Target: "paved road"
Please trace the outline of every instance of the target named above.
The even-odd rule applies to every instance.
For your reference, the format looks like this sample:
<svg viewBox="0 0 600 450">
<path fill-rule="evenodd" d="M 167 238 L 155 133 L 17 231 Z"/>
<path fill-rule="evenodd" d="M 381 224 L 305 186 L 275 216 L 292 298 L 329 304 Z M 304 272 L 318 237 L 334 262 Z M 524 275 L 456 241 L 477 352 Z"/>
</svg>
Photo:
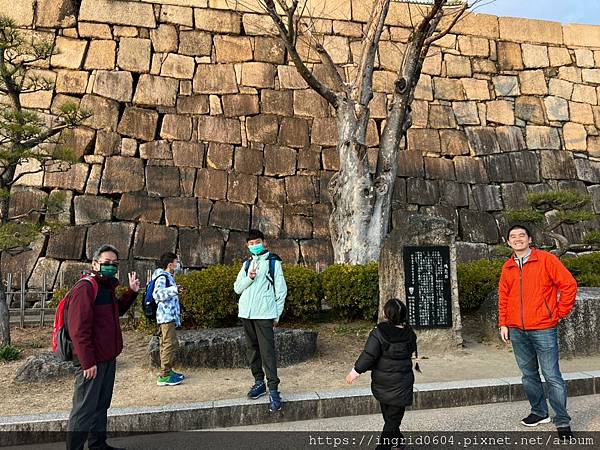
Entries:
<svg viewBox="0 0 600 450">
<path fill-rule="evenodd" d="M 530 449 L 537 447 L 552 448 L 600 449 L 600 395 L 573 397 L 569 402 L 569 411 L 573 419 L 573 429 L 578 432 L 579 441 L 567 446 L 553 446 L 556 431 L 551 424 L 540 426 L 534 429 L 526 429 L 518 424 L 518 420 L 529 413 L 528 402 L 500 403 L 476 406 L 414 411 L 407 411 L 402 429 L 416 441 L 408 448 L 419 449 L 456 449 L 460 448 L 487 449 L 497 448 Z M 373 449 L 382 426 L 381 415 L 369 415 L 218 429 L 207 432 L 193 432 L 171 433 L 115 438 L 110 441 L 112 445 L 123 446 L 130 450 L 211 449 L 247 449 L 252 450 L 275 449 Z M 64 448 L 64 444 L 45 444 L 34 446 L 10 447 L 16 450 L 56 450 Z M 433 439 L 445 445 L 433 446 Z M 428 430 L 424 436 L 417 430 Z"/>
</svg>

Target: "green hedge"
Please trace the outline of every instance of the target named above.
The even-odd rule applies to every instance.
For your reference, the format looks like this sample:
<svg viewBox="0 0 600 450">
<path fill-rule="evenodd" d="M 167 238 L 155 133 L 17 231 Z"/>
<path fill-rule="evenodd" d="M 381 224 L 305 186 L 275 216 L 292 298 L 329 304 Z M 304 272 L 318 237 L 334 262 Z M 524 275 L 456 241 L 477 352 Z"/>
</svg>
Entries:
<svg viewBox="0 0 600 450">
<path fill-rule="evenodd" d="M 494 290 L 497 289 L 502 266 L 506 260 L 492 260 L 483 259 L 457 265 L 457 272 L 459 296 L 459 303 L 462 312 L 476 310 L 490 293 Z"/>
<path fill-rule="evenodd" d="M 283 316 L 284 319 L 292 318 L 297 319 L 309 319 L 318 313 L 320 310 L 322 295 L 322 290 L 319 275 L 312 269 L 307 267 L 294 265 L 284 266 L 284 275 L 288 290 Z"/>
<path fill-rule="evenodd" d="M 597 252 L 563 260 L 563 262 L 576 279 L 579 286 L 586 287 L 600 287 L 600 252 Z"/>
<path fill-rule="evenodd" d="M 379 297 L 378 270 L 378 263 L 374 262 L 369 264 L 357 266 L 336 264 L 329 267 L 320 274 L 323 291 L 324 299 L 331 308 L 333 313 L 338 317 L 348 320 L 362 319 L 367 320 L 373 320 L 377 317 Z"/>
</svg>

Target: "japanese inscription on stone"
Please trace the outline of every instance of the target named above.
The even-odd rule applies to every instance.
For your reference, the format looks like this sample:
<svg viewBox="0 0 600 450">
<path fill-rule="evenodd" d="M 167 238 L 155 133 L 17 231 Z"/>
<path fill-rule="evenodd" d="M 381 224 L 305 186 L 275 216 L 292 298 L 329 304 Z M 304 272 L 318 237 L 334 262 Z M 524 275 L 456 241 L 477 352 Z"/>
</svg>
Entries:
<svg viewBox="0 0 600 450">
<path fill-rule="evenodd" d="M 408 309 L 410 325 L 415 328 L 444 328 L 452 326 L 452 308 L 450 274 L 450 263 L 449 246 L 405 246 L 403 253 L 404 263 L 406 300 Z"/>
</svg>

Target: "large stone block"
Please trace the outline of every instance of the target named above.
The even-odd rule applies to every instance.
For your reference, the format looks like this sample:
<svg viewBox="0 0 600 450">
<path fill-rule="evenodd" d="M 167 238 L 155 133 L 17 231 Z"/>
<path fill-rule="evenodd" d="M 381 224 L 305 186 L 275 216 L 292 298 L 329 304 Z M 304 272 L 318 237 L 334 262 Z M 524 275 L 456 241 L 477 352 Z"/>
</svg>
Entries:
<svg viewBox="0 0 600 450">
<path fill-rule="evenodd" d="M 443 78 L 434 78 L 434 90 L 435 98 L 439 100 L 465 100 L 465 95 L 463 85 L 460 80 L 447 79 Z"/>
<path fill-rule="evenodd" d="M 469 206 L 469 186 L 466 184 L 456 182 L 448 180 L 449 181 L 440 181 L 441 203 L 456 207 L 462 207 Z"/>
<path fill-rule="evenodd" d="M 169 142 L 162 140 L 150 141 L 152 142 L 142 143 L 139 147 L 140 152 L 138 156 L 142 159 L 161 160 L 159 159 L 167 160 L 171 160 L 173 157 L 171 149 Z"/>
<path fill-rule="evenodd" d="M 484 161 L 490 182 L 510 182 L 514 180 L 512 175 L 509 155 L 503 154 L 491 155 L 484 158 Z"/>
<path fill-rule="evenodd" d="M 489 244 L 493 244 L 498 243 L 500 238 L 496 222 L 493 215 L 483 212 L 474 211 L 466 209 L 459 210 L 460 229 L 460 233 L 462 240 L 472 242 L 481 242 Z"/>
<path fill-rule="evenodd" d="M 466 127 L 466 132 L 470 148 L 474 155 L 487 155 L 500 152 L 500 148 L 495 130 L 493 127 Z"/>
<path fill-rule="evenodd" d="M 565 148 L 568 150 L 587 150 L 587 133 L 585 128 L 583 124 L 568 122 L 563 127 L 563 136 Z"/>
<path fill-rule="evenodd" d="M 522 96 L 515 99 L 515 116 L 519 119 L 535 124 L 542 125 L 546 123 L 542 102 L 540 98 L 531 96 Z"/>
<path fill-rule="evenodd" d="M 600 162 L 595 160 L 585 159 L 581 159 L 579 158 L 574 161 L 576 169 L 578 179 L 590 183 L 600 183 Z"/>
<path fill-rule="evenodd" d="M 435 205 L 439 200 L 439 191 L 437 181 L 433 180 L 425 180 L 418 178 L 408 178 L 406 187 L 407 191 L 407 202 L 412 204 L 423 205 Z"/>
<path fill-rule="evenodd" d="M 70 189 L 79 192 L 83 192 L 89 171 L 89 164 L 81 163 L 71 165 L 69 169 L 64 163 L 60 163 L 50 166 L 50 170 L 46 171 L 44 178 L 44 186 L 65 189 Z"/>
<path fill-rule="evenodd" d="M 176 104 L 176 99 L 179 88 L 179 83 L 176 79 L 157 76 L 146 74 L 142 74 L 139 79 L 133 100 L 133 103 L 142 106 L 148 106 L 153 107 L 157 106 L 174 107 Z"/>
<path fill-rule="evenodd" d="M 537 153 L 532 151 L 523 151 L 521 152 L 517 152 L 510 154 L 511 170 L 515 181 L 529 182 L 530 183 L 540 181 L 540 168 Z"/>
<path fill-rule="evenodd" d="M 487 174 L 482 160 L 467 156 L 456 156 L 453 161 L 455 166 L 456 179 L 460 182 L 473 183 L 479 183 L 484 184 L 488 182 Z"/>
<path fill-rule="evenodd" d="M 5 14 L 19 26 L 29 27 L 33 24 L 34 12 L 34 0 L 24 0 L 17 2 L 10 0 L 0 0 L 0 10 Z"/>
<path fill-rule="evenodd" d="M 565 24 L 563 27 L 563 36 L 565 45 L 571 47 L 600 47 L 600 32 L 596 25 L 572 24 Z"/>
<path fill-rule="evenodd" d="M 543 179 L 577 179 L 577 174 L 572 153 L 560 150 L 556 151 L 549 150 L 540 152 L 541 158 L 541 174 Z"/>
<path fill-rule="evenodd" d="M 158 255 L 168 252 L 175 252 L 178 233 L 176 229 L 166 226 L 147 223 L 142 223 L 137 226 L 135 235 L 134 254 L 139 258 L 143 258 L 156 259 Z"/>
<path fill-rule="evenodd" d="M 501 184 L 503 203 L 504 201 L 505 208 L 510 209 L 521 209 L 527 207 L 527 189 L 525 184 L 521 182 L 515 182 L 517 183 Z"/>
<path fill-rule="evenodd" d="M 194 75 L 195 65 L 196 65 L 193 57 L 186 56 L 169 53 L 163 61 L 160 72 L 161 76 L 170 77 L 178 79 L 192 79 Z"/>
<path fill-rule="evenodd" d="M 127 107 L 124 112 L 118 127 L 118 132 L 127 136 L 146 141 L 151 141 L 155 138 L 158 121 L 158 115 L 157 111 L 133 107 Z"/>
<path fill-rule="evenodd" d="M 117 65 L 120 69 L 136 72 L 146 73 L 150 71 L 151 51 L 151 39 L 129 38 L 122 38 L 119 42 L 119 48 L 117 60 Z"/>
<path fill-rule="evenodd" d="M 82 22 L 78 22 L 77 25 L 79 36 L 81 38 L 111 39 L 112 39 L 112 32 L 110 26 L 106 24 L 102 24 Z"/>
<path fill-rule="evenodd" d="M 61 36 L 57 36 L 55 43 L 55 52 L 50 59 L 51 65 L 55 67 L 59 67 L 76 70 L 82 67 L 83 59 L 87 50 L 88 42 L 85 40 L 80 40 L 68 38 Z"/>
<path fill-rule="evenodd" d="M 55 89 L 57 93 L 81 94 L 85 93 L 88 81 L 88 73 L 84 71 L 59 70 L 57 74 Z"/>
<path fill-rule="evenodd" d="M 550 121 L 565 121 L 569 119 L 569 112 L 568 103 L 565 99 L 558 97 L 553 96 L 549 96 L 544 99 L 544 103 L 546 110 L 547 116 Z"/>
<path fill-rule="evenodd" d="M 245 147 L 238 147 L 235 151 L 235 157 L 234 168 L 236 172 L 245 174 L 256 175 L 262 175 L 264 165 L 263 156 L 263 151 Z"/>
<path fill-rule="evenodd" d="M 159 53 L 167 53 L 176 52 L 178 48 L 178 37 L 177 30 L 174 25 L 161 24 L 155 29 L 150 30 L 150 38 L 154 52 Z"/>
<path fill-rule="evenodd" d="M 44 209 L 48 194 L 41 190 L 27 187 L 16 187 L 11 190 L 9 201 L 9 206 L 8 217 L 24 216 L 23 218 L 28 221 L 36 222 L 39 220 L 41 213 Z"/>
<path fill-rule="evenodd" d="M 593 105 L 597 105 L 597 99 L 596 90 L 594 86 L 590 86 L 581 84 L 574 84 L 573 91 L 571 99 L 576 102 L 587 103 Z"/>
<path fill-rule="evenodd" d="M 492 78 L 496 95 L 501 97 L 508 96 L 518 96 L 520 93 L 518 79 L 516 76 L 510 76 L 500 75 Z"/>
<path fill-rule="evenodd" d="M 499 23 L 500 39 L 528 43 L 538 43 L 563 45 L 563 40 L 562 25 L 558 22 L 554 22 L 521 18 L 507 17 L 498 17 Z"/>
<path fill-rule="evenodd" d="M 252 42 L 251 38 L 247 37 L 220 35 L 216 35 L 214 38 L 214 43 L 217 63 L 236 63 L 249 61 L 253 60 Z"/>
<path fill-rule="evenodd" d="M 257 196 L 257 176 L 234 172 L 230 172 L 228 178 L 228 184 L 227 199 L 232 202 L 252 205 L 254 204 Z"/>
<path fill-rule="evenodd" d="M 258 95 L 246 94 L 235 94 L 231 95 L 224 95 L 222 98 L 224 116 L 228 117 L 235 117 L 255 115 L 259 113 L 259 104 Z"/>
<path fill-rule="evenodd" d="M 262 114 L 252 117 L 248 117 L 246 121 L 246 127 L 247 137 L 249 141 L 267 144 L 272 144 L 276 143 L 279 130 L 279 125 L 277 117 L 272 115 Z"/>
<path fill-rule="evenodd" d="M 198 29 L 217 33 L 228 34 L 240 34 L 241 28 L 241 15 L 233 11 L 223 11 L 210 9 L 194 8 L 195 22 L 195 27 Z"/>
<path fill-rule="evenodd" d="M 211 141 L 223 143 L 237 144 L 241 144 L 241 130 L 239 120 L 213 116 L 200 116 L 198 119 L 198 141 Z"/>
<path fill-rule="evenodd" d="M 276 67 L 272 64 L 259 62 L 248 62 L 241 65 L 241 84 L 248 87 L 263 88 L 274 88 L 276 71 Z"/>
<path fill-rule="evenodd" d="M 319 269 L 327 266 L 333 264 L 333 250 L 330 239 L 314 239 L 310 240 L 306 240 L 300 241 L 300 245 L 301 259 L 307 266 L 317 268 Z"/>
<path fill-rule="evenodd" d="M 222 170 L 216 170 L 209 168 L 204 169 L 198 169 L 194 195 L 197 197 L 205 198 L 213 200 L 224 200 L 226 197 L 228 181 L 227 172 Z"/>
<path fill-rule="evenodd" d="M 433 104 L 429 106 L 428 117 L 428 124 L 429 128 L 456 128 L 457 123 L 454 114 L 454 112 L 451 106 L 443 105 L 437 105 Z"/>
<path fill-rule="evenodd" d="M 431 152 L 439 153 L 441 150 L 440 135 L 437 130 L 427 129 L 414 129 L 410 128 L 407 133 L 407 148 L 412 151 Z"/>
<path fill-rule="evenodd" d="M 191 30 L 193 31 L 181 31 L 179 38 L 179 48 L 178 53 L 191 56 L 210 56 L 212 48 L 212 35 L 206 32 Z"/>
<path fill-rule="evenodd" d="M 135 193 L 124 193 L 121 197 L 116 213 L 116 218 L 122 220 L 127 220 L 139 222 L 144 222 L 159 223 L 162 217 L 163 207 L 161 200 L 159 198 L 149 197 L 144 192 L 139 192 Z"/>
<path fill-rule="evenodd" d="M 91 153 L 96 135 L 95 130 L 84 127 L 78 127 L 76 128 L 70 128 L 62 131 L 60 134 L 61 145 L 66 149 L 71 151 L 79 158 L 87 154 Z"/>
<path fill-rule="evenodd" d="M 162 22 L 175 24 L 182 25 L 188 27 L 193 27 L 193 9 L 191 8 L 181 6 L 169 5 L 168 4 L 161 7 L 159 20 Z"/>
<path fill-rule="evenodd" d="M 227 170 L 231 168 L 233 160 L 233 146 L 228 144 L 224 144 L 213 142 L 211 142 L 208 147 L 206 158 L 206 164 L 208 168 L 218 169 L 223 170 Z"/>
<path fill-rule="evenodd" d="M 117 156 L 105 158 L 105 167 L 100 187 L 100 193 L 105 194 L 129 192 L 138 191 L 143 189 L 145 185 L 143 162 L 141 159 Z"/>
<path fill-rule="evenodd" d="M 507 41 L 503 41 L 497 43 L 498 62 L 500 70 L 504 71 L 513 70 L 522 70 L 524 67 L 522 57 L 521 47 L 518 43 Z"/>
<path fill-rule="evenodd" d="M 476 208 L 481 211 L 499 211 L 503 209 L 503 206 L 500 186 L 484 185 L 473 185 L 471 190 Z"/>
<path fill-rule="evenodd" d="M 265 175 L 281 176 L 288 175 L 293 175 L 296 173 L 297 161 L 297 150 L 287 147 L 275 146 L 267 145 L 265 148 L 264 155 Z"/>
<path fill-rule="evenodd" d="M 197 230 L 192 230 L 184 229 L 179 231 L 179 245 L 180 257 L 183 265 L 187 267 L 207 267 L 207 266 L 221 263 L 224 249 L 224 242 L 222 233 L 217 229 L 210 227 L 202 227 Z"/>
<path fill-rule="evenodd" d="M 96 74 L 93 90 L 94 93 L 120 102 L 130 102 L 133 94 L 133 78 L 130 72 L 120 71 L 111 71 L 99 70 Z"/>
<path fill-rule="evenodd" d="M 491 97 L 489 84 L 487 80 L 483 80 L 467 78 L 463 78 L 461 81 L 463 86 L 466 97 L 469 100 L 489 100 Z"/>
<path fill-rule="evenodd" d="M 112 217 L 113 201 L 108 198 L 90 195 L 84 195 L 74 197 L 75 225 L 84 225 L 107 221 L 110 221 Z"/>
<path fill-rule="evenodd" d="M 252 220 L 252 228 L 261 230 L 267 238 L 276 238 L 283 234 L 283 206 L 274 206 L 264 205 L 262 206 L 257 206 L 253 207 Z"/>
<path fill-rule="evenodd" d="M 312 204 L 317 203 L 318 182 L 315 177 L 298 175 L 298 176 L 285 177 L 285 185 L 288 204 Z"/>
<path fill-rule="evenodd" d="M 107 129 L 113 131 L 117 130 L 117 126 L 119 118 L 119 103 L 113 100 L 106 99 L 102 97 L 94 95 L 85 95 L 80 104 L 82 110 L 92 111 L 93 115 L 83 123 L 95 129 Z"/>
<path fill-rule="evenodd" d="M 216 201 L 210 214 L 209 225 L 232 230 L 245 231 L 249 230 L 250 206 L 235 203 Z"/>
<path fill-rule="evenodd" d="M 480 120 L 478 112 L 477 105 L 475 102 L 468 101 L 466 102 L 453 102 L 452 106 L 453 108 L 454 114 L 459 125 L 480 125 Z"/>
<path fill-rule="evenodd" d="M 519 73 L 519 77 L 520 87 L 521 93 L 527 95 L 546 95 L 548 92 L 548 88 L 543 70 L 527 70 Z"/>
<path fill-rule="evenodd" d="M 418 151 L 405 150 L 403 151 L 399 151 L 398 156 L 398 169 L 397 176 L 410 177 L 422 178 L 425 174 L 423 156 L 422 152 Z"/>
<path fill-rule="evenodd" d="M 151 166 L 147 164 L 146 169 L 146 188 L 149 195 L 164 197 L 175 197 L 180 195 L 180 186 L 179 182 L 180 176 L 178 167 Z"/>
<path fill-rule="evenodd" d="M 284 179 L 280 179 L 268 177 L 259 177 L 258 184 L 258 203 L 261 204 L 281 205 L 286 201 L 285 184 Z"/>
<path fill-rule="evenodd" d="M 254 40 L 254 60 L 260 62 L 265 62 L 275 64 L 283 64 L 285 60 L 285 47 L 283 43 L 279 38 L 269 37 L 256 37 Z"/>
<path fill-rule="evenodd" d="M 198 228 L 198 219 L 197 202 L 196 198 L 184 197 L 178 198 L 164 198 L 165 216 L 166 226 L 187 227 L 191 227 Z"/>
<path fill-rule="evenodd" d="M 523 137 L 522 130 L 520 127 L 504 126 L 496 127 L 496 133 L 499 146 L 502 152 L 509 152 L 513 151 L 522 150 L 526 148 L 525 141 Z"/>
<path fill-rule="evenodd" d="M 437 180 L 455 180 L 454 166 L 451 160 L 446 158 L 424 157 L 426 177 L 430 179 Z"/>
<path fill-rule="evenodd" d="M 182 114 L 193 114 L 197 115 L 208 114 L 210 111 L 209 95 L 201 95 L 183 96 L 179 95 L 177 99 L 177 113 Z"/>
<path fill-rule="evenodd" d="M 55 279 L 60 265 L 60 261 L 50 258 L 43 257 L 39 258 L 27 283 L 27 288 L 40 289 L 44 288 L 47 289 L 52 289 L 54 285 Z"/>
<path fill-rule="evenodd" d="M 112 70 L 115 68 L 116 48 L 116 41 L 105 39 L 107 40 L 93 40 L 91 41 L 86 55 L 84 67 L 86 69 Z"/>
<path fill-rule="evenodd" d="M 294 100 L 292 92 L 288 90 L 275 90 L 263 89 L 261 92 L 261 99 L 260 104 L 261 112 L 265 114 L 273 114 L 285 116 L 290 116 L 294 115 Z"/>
<path fill-rule="evenodd" d="M 294 65 L 281 65 L 277 67 L 278 73 L 278 77 L 281 89 L 308 89 L 309 86 L 299 73 Z"/>
<path fill-rule="evenodd" d="M 175 363 L 193 367 L 216 368 L 235 368 L 247 366 L 246 353 L 246 342 L 243 329 L 239 328 L 220 328 L 196 331 L 188 331 L 178 332 L 179 347 L 175 354 Z M 296 330 L 276 328 L 274 333 L 278 367 L 284 367 L 305 361 L 313 356 L 316 350 L 317 340 L 317 333 L 313 331 Z M 151 363 L 156 367 L 160 366 L 159 343 L 158 337 L 153 337 L 150 342 L 148 348 Z"/>
<path fill-rule="evenodd" d="M 111 0 L 82 0 L 78 19 L 82 21 L 97 22 L 135 26 L 150 28 L 156 28 L 156 22 L 152 5 L 147 3 L 124 1 L 115 2 Z"/>
<path fill-rule="evenodd" d="M 486 103 L 487 109 L 487 121 L 504 125 L 514 125 L 514 107 L 512 102 L 504 100 L 497 100 L 495 101 L 491 101 Z"/>
<path fill-rule="evenodd" d="M 327 117 L 328 115 L 328 104 L 326 100 L 313 90 L 293 90 L 293 110 L 295 115 L 318 118 Z"/>
<path fill-rule="evenodd" d="M 179 140 L 186 141 L 190 140 L 192 133 L 192 119 L 186 116 L 173 114 L 166 114 L 163 118 L 160 134 L 161 138 L 171 140 Z"/>
<path fill-rule="evenodd" d="M 78 260 L 82 258 L 86 235 L 86 227 L 80 226 L 71 226 L 62 228 L 57 232 L 52 234 L 49 239 L 45 257 L 60 259 L 67 259 Z"/>
<path fill-rule="evenodd" d="M 550 63 L 548 53 L 548 47 L 541 45 L 533 45 L 524 43 L 521 47 L 522 47 L 522 52 L 523 60 L 525 68 L 539 68 L 548 67 Z"/>
<path fill-rule="evenodd" d="M 526 136 L 527 148 L 532 149 L 559 149 L 561 145 L 559 134 L 556 128 L 537 126 L 526 126 Z"/>
<path fill-rule="evenodd" d="M 290 205 L 286 205 L 284 209 L 283 234 L 286 238 L 295 239 L 308 239 L 312 238 L 313 226 L 310 216 L 310 207 L 298 207 Z"/>
<path fill-rule="evenodd" d="M 176 141 L 172 143 L 173 160 L 176 167 L 187 167 L 202 168 L 204 159 L 204 145 L 199 143 Z"/>
</svg>

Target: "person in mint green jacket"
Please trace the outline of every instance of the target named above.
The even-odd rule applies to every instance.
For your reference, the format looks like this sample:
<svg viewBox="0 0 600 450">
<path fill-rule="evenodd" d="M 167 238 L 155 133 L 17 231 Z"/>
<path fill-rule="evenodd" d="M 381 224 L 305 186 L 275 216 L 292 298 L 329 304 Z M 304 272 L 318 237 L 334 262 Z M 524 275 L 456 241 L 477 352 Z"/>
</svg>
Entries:
<svg viewBox="0 0 600 450">
<path fill-rule="evenodd" d="M 234 284 L 234 291 L 240 295 L 238 316 L 242 323 L 245 334 L 247 349 L 247 357 L 255 382 L 248 392 L 247 396 L 252 399 L 256 399 L 266 394 L 267 387 L 264 380 L 266 371 L 270 402 L 270 412 L 279 411 L 282 407 L 281 397 L 278 388 L 280 381 L 277 375 L 276 353 L 273 328 L 277 326 L 283 310 L 287 292 L 287 288 L 282 269 L 281 258 L 267 250 L 266 243 L 263 233 L 258 230 L 250 230 L 246 242 L 252 258 L 245 261 Z"/>
</svg>

